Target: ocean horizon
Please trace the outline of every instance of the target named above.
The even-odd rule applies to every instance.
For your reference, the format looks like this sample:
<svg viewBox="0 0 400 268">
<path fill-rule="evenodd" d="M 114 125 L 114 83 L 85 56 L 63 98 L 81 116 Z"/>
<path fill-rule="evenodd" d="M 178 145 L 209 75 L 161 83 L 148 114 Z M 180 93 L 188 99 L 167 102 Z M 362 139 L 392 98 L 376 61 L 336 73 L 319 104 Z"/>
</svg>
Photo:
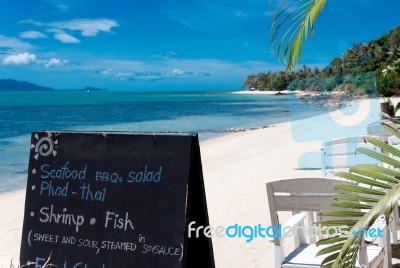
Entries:
<svg viewBox="0 0 400 268">
<path fill-rule="evenodd" d="M 30 141 L 30 136 L 33 131 L 112 131 L 135 132 L 185 132 L 198 133 L 201 141 L 231 132 L 248 128 L 256 128 L 276 124 L 290 120 L 288 111 L 295 110 L 302 114 L 296 114 L 297 118 L 312 116 L 325 111 L 321 108 L 304 104 L 291 95 L 272 96 L 264 95 L 235 94 L 231 91 L 217 91 L 157 92 L 134 92 L 116 91 L 94 92 L 53 91 L 49 92 L 0 92 L 0 120 L 1 124 L 0 139 L 0 193 L 25 187 L 27 175 Z"/>
</svg>

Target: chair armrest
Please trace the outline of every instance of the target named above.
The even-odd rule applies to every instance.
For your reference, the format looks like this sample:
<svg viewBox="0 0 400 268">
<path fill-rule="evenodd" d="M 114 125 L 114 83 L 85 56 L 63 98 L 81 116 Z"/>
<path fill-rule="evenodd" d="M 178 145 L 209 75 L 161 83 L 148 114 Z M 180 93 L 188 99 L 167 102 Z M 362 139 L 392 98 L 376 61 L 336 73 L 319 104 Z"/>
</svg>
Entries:
<svg viewBox="0 0 400 268">
<path fill-rule="evenodd" d="M 390 239 L 390 228 L 386 223 L 385 216 L 381 214 L 375 221 L 369 230 L 371 230 L 371 228 L 375 228 L 375 234 L 373 235 L 370 234 L 369 236 L 364 234 L 361 235 L 361 239 L 360 246 L 358 254 L 358 260 L 361 267 L 369 267 L 368 264 L 369 263 L 367 251 L 367 246 L 365 242 L 372 242 L 378 239 L 378 246 L 383 248 L 383 251 L 385 255 L 384 258 L 383 267 L 392 267 L 391 261 L 392 257 Z M 378 233 L 379 229 L 381 231 Z"/>
<path fill-rule="evenodd" d="M 381 236 L 379 236 L 378 231 L 380 230 L 382 231 L 379 235 L 383 235 L 383 231 L 386 229 L 384 228 L 388 228 L 386 224 L 385 216 L 383 215 L 382 215 L 378 217 L 370 228 L 369 230 L 374 229 L 376 230 L 374 234 L 375 235 L 367 235 L 370 233 L 365 234 L 361 234 L 365 236 L 365 241 L 371 243 L 378 239 L 378 244 L 382 244 L 381 246 L 383 245 L 383 239 L 385 239 Z"/>
</svg>

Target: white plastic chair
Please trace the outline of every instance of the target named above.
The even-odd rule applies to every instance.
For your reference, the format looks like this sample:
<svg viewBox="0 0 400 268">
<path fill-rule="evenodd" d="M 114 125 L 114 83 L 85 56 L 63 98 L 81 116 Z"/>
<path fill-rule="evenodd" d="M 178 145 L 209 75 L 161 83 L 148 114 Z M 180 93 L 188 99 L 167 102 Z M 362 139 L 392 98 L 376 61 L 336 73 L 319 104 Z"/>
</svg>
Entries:
<svg viewBox="0 0 400 268">
<path fill-rule="evenodd" d="M 371 136 L 366 135 L 362 136 L 358 136 L 339 138 L 325 143 L 323 148 L 321 150 L 321 161 L 322 165 L 321 170 L 323 177 L 330 177 L 335 178 L 336 176 L 334 174 L 340 171 L 347 171 L 352 166 L 360 164 L 373 164 L 380 165 L 381 162 L 358 152 L 355 150 L 359 147 L 365 147 L 373 150 L 379 152 L 379 148 L 369 143 L 366 143 L 365 138 L 368 137 L 373 137 L 379 139 L 379 136 Z"/>
<path fill-rule="evenodd" d="M 329 209 L 333 200 L 334 186 L 335 183 L 342 183 L 344 181 L 327 178 L 299 178 L 276 181 L 267 183 L 267 189 L 268 199 L 271 221 L 271 225 L 277 227 L 282 224 L 282 230 L 286 227 L 295 228 L 306 225 L 309 226 L 315 222 L 315 218 L 318 217 L 321 210 Z M 283 245 L 284 239 L 281 237 L 275 237 L 272 241 L 274 244 L 275 268 L 315 268 L 320 267 L 321 263 L 326 256 L 322 256 L 316 257 L 316 253 L 324 247 L 316 247 L 316 237 L 307 237 L 302 233 L 294 239 L 295 249 L 288 255 L 284 255 Z M 380 244 L 384 246 L 370 245 L 366 246 L 365 239 L 362 240 L 359 252 L 359 257 L 355 267 L 365 267 L 374 268 L 378 267 L 391 268 L 391 253 L 389 228 L 384 228 L 384 233 L 383 238 Z M 284 223 L 280 223 L 278 213 L 282 211 L 290 211 L 294 214 L 290 220 Z M 385 220 L 380 219 L 376 224 L 385 223 Z M 305 224 L 306 217 L 308 220 Z"/>
</svg>

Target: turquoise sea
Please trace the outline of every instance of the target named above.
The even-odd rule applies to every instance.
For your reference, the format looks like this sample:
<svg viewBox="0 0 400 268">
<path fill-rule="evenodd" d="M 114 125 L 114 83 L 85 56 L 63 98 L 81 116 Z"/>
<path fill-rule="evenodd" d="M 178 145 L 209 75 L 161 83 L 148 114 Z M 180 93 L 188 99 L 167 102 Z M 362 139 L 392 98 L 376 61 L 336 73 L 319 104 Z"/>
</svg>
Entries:
<svg viewBox="0 0 400 268">
<path fill-rule="evenodd" d="M 53 92 L 0 92 L 0 192 L 11 190 L 24 187 L 26 182 L 31 131 L 48 130 L 135 131 L 144 132 L 197 132 L 202 140 L 225 134 L 231 129 L 250 128 L 274 124 L 289 120 L 288 110 L 297 110 L 297 118 L 323 113 L 323 109 L 299 103 L 294 96 L 277 96 L 234 94 L 230 92 L 177 92 L 147 93 L 125 92 L 90 92 L 57 91 Z"/>
</svg>

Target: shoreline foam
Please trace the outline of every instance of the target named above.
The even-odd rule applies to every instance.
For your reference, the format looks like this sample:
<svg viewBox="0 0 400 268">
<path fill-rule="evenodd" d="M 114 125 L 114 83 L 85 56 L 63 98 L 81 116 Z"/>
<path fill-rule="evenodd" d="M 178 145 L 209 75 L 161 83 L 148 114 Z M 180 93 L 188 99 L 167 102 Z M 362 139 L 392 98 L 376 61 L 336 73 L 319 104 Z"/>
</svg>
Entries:
<svg viewBox="0 0 400 268">
<path fill-rule="evenodd" d="M 291 91 L 287 90 L 275 91 L 270 91 L 264 90 L 266 91 L 259 90 L 255 90 L 251 91 L 245 90 L 247 91 L 235 91 L 231 93 L 236 94 L 240 94 L 257 95 L 278 95 L 280 94 L 285 95 L 296 94 L 300 94 L 303 93 L 299 90 Z"/>
</svg>

